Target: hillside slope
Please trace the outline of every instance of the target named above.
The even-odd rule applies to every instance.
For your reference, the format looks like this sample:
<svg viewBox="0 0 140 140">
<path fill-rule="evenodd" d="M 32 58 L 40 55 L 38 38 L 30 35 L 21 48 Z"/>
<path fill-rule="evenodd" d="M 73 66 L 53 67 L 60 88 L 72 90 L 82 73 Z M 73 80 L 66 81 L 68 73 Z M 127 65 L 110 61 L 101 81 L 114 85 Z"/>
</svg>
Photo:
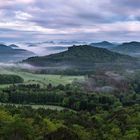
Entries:
<svg viewBox="0 0 140 140">
<path fill-rule="evenodd" d="M 116 46 L 116 45 L 107 41 L 104 41 L 96 43 L 92 43 L 89 45 L 102 48 L 111 48 Z"/>
<path fill-rule="evenodd" d="M 134 56 L 140 56 L 140 42 L 127 42 L 129 43 L 124 43 L 113 48 L 111 48 L 111 50 L 117 52 L 126 54 Z"/>
<path fill-rule="evenodd" d="M 133 67 L 133 66 L 136 67 L 137 65 L 138 60 L 135 58 L 131 57 L 127 55 L 123 55 L 115 52 L 112 52 L 106 49 L 100 48 L 95 47 L 87 45 L 83 45 L 79 46 L 75 46 L 71 47 L 66 51 L 57 54 L 47 55 L 49 56 L 36 57 L 32 57 L 27 59 L 23 61 L 23 63 L 27 63 L 33 65 L 33 66 L 42 67 L 50 69 L 53 68 L 58 70 L 63 69 L 72 69 L 70 70 L 78 69 L 81 71 L 87 70 L 100 69 L 107 69 L 121 67 L 125 67 L 129 68 L 130 66 Z"/>
<path fill-rule="evenodd" d="M 17 46 L 13 44 L 8 46 L 3 44 L 0 44 L 0 62 L 9 62 L 18 61 L 29 57 L 34 56 L 34 53 L 23 49 L 21 49 Z"/>
</svg>

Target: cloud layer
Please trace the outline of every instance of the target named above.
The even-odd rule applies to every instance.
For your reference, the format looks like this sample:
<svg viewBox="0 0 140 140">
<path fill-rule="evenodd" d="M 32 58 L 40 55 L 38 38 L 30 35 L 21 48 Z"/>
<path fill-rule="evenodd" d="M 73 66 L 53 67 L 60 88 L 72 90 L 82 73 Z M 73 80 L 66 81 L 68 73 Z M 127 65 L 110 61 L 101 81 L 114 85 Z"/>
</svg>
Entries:
<svg viewBox="0 0 140 140">
<path fill-rule="evenodd" d="M 100 40 L 121 41 L 139 40 L 140 34 L 140 0 L 100 0 L 102 1 L 96 0 L 72 0 L 68 1 L 64 0 L 4 0 L 0 0 L 0 17 L 1 18 L 0 23 L 0 41 L 31 41 L 50 40 L 55 39 L 78 40 L 91 40 L 96 41 Z"/>
</svg>

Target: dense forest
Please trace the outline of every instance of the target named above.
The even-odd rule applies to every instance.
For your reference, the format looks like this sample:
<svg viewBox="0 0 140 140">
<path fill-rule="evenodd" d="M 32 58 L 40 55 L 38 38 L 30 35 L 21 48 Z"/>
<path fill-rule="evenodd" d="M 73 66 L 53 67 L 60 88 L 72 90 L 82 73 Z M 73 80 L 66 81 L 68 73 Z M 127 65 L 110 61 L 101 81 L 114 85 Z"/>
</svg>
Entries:
<svg viewBox="0 0 140 140">
<path fill-rule="evenodd" d="M 112 108 L 116 108 L 118 106 L 129 106 L 137 104 L 139 104 L 140 100 L 140 94 L 134 91 L 138 89 L 135 88 L 134 86 L 133 90 L 131 89 L 130 93 L 104 93 L 88 92 L 79 87 L 80 86 L 75 86 L 70 84 L 64 85 L 66 86 L 61 85 L 55 86 L 53 87 L 50 83 L 46 88 L 42 88 L 37 84 L 38 85 L 33 84 L 35 85 L 15 85 L 8 87 L 10 88 L 5 88 L 0 91 L 0 102 L 5 103 L 27 104 L 37 104 L 48 105 L 48 104 L 52 105 L 56 105 L 65 107 L 76 110 L 77 111 L 83 110 L 91 112 L 96 110 L 99 106 L 100 107 L 105 110 L 108 110 Z"/>
<path fill-rule="evenodd" d="M 0 91 L 0 137 L 1 140 L 139 140 L 140 138 L 140 93 L 139 95 L 140 87 L 139 74 L 132 74 L 131 78 L 129 75 L 127 84 L 121 84 L 120 90 L 109 92 L 96 92 L 88 89 L 74 80 L 73 83 L 64 85 L 63 84 L 55 85 L 49 84 L 44 87 L 39 84 L 27 84 L 23 83 L 17 84 L 12 84 L 8 87 L 1 88 Z M 64 108 L 60 110 L 56 109 L 49 109 L 41 107 L 35 108 L 31 107 L 39 105 L 53 105 Z M 121 90 L 124 86 L 129 90 L 125 91 Z M 102 86 L 102 83 L 97 80 Z"/>
<path fill-rule="evenodd" d="M 66 109 L 61 111 L 45 109 L 42 108 L 38 109 L 33 109 L 30 107 L 18 107 L 9 105 L 5 106 L 0 106 L 0 138 L 3 140 L 33 140 L 140 140 L 140 105 L 123 106 L 119 106 L 115 108 L 111 108 L 107 110 L 102 109 L 100 106 L 91 112 L 80 110 L 82 111 L 71 111 Z"/>
<path fill-rule="evenodd" d="M 5 106 L 0 106 L 0 138 L 3 140 L 140 140 L 140 108 L 138 105 L 134 105 L 130 107 L 119 107 L 115 109 L 111 109 L 108 111 L 103 110 L 99 107 L 97 111 L 89 112 L 81 111 L 77 112 L 65 110 L 61 111 L 53 110 L 37 109 L 33 109 L 29 107 L 25 107 Z"/>
</svg>

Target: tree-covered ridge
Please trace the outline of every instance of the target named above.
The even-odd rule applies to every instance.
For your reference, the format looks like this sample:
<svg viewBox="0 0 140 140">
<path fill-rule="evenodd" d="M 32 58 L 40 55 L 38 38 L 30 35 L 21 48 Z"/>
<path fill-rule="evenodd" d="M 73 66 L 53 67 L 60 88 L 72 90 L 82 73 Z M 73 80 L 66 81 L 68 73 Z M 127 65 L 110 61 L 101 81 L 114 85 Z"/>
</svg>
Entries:
<svg viewBox="0 0 140 140">
<path fill-rule="evenodd" d="M 23 61 L 23 63 L 27 63 L 37 67 L 39 67 L 41 73 L 48 73 L 74 74 L 82 74 L 93 73 L 93 71 L 100 70 L 113 70 L 131 68 L 129 69 L 136 68 L 139 66 L 139 63 L 137 59 L 129 56 L 128 55 L 124 55 L 114 52 L 112 52 L 108 50 L 103 48 L 99 48 L 87 45 L 82 45 L 80 46 L 75 46 L 71 47 L 66 51 L 59 53 L 46 56 L 36 57 L 32 57 L 27 59 Z"/>
<path fill-rule="evenodd" d="M 8 46 L 9 45 L 0 44 L 0 54 L 3 53 L 8 54 L 12 54 L 10 55 L 14 54 L 12 55 L 20 53 L 19 54 L 21 53 L 22 55 L 23 53 L 26 54 L 31 54 L 29 55 L 33 54 L 32 55 L 35 53 L 22 49 L 20 49 L 17 45 L 13 44 L 12 44 Z"/>
<path fill-rule="evenodd" d="M 111 43 L 107 41 L 103 41 L 101 42 L 93 43 L 89 44 L 92 46 L 104 48 L 111 48 L 117 46 L 116 44 Z"/>
<path fill-rule="evenodd" d="M 14 44 L 12 44 L 8 46 L 9 45 L 0 44 L 0 62 L 9 62 L 16 61 L 20 61 L 27 58 L 36 55 L 32 52 L 24 49 L 22 49 L 16 45 Z"/>
<path fill-rule="evenodd" d="M 40 66 L 47 66 L 47 64 L 51 64 L 50 65 L 53 63 L 55 64 L 64 63 L 69 63 L 74 64 L 79 63 L 79 62 L 84 64 L 85 63 L 106 63 L 125 62 L 134 62 L 138 59 L 134 58 L 130 57 L 131 56 L 123 55 L 118 53 L 112 52 L 106 49 L 94 47 L 86 45 L 82 45 L 80 46 L 74 46 L 69 48 L 68 51 L 62 52 L 57 54 L 53 54 L 48 56 L 38 57 L 32 57 L 24 61 L 25 62 L 29 63 L 33 65 Z"/>
<path fill-rule="evenodd" d="M 133 42 L 135 41 L 132 42 L 124 43 L 113 48 L 110 49 L 117 52 L 119 52 L 128 54 L 131 53 L 140 53 L 140 42 Z"/>
</svg>

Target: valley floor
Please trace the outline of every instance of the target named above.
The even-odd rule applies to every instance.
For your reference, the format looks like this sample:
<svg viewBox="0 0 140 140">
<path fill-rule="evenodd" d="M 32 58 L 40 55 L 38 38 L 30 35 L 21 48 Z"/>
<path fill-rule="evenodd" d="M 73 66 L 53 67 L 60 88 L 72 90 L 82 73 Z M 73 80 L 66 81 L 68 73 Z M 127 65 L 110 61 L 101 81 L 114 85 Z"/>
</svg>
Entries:
<svg viewBox="0 0 140 140">
<path fill-rule="evenodd" d="M 118 74 L 113 73 L 109 72 L 95 75 L 86 76 L 72 76 L 58 75 L 36 74 L 23 71 L 15 69 L 0 69 L 1 78 L 4 77 L 3 82 L 9 82 L 9 77 L 10 79 L 12 76 L 14 83 L 17 77 L 13 77 L 13 75 L 17 75 L 19 77 L 24 79 L 23 83 L 0 84 L 0 140 L 139 140 L 140 138 L 140 83 L 139 72 L 135 72 L 137 74 L 126 75 L 126 81 Z M 86 88 L 83 88 L 86 81 L 89 85 L 87 86 L 103 86 L 103 87 L 107 84 L 118 87 L 117 91 L 111 92 L 100 92 L 90 91 Z M 76 82 L 81 80 L 81 83 Z M 104 75 L 106 74 L 110 76 Z"/>
<path fill-rule="evenodd" d="M 43 86 L 45 86 L 50 83 L 54 85 L 63 84 L 63 85 L 72 83 L 74 79 L 75 80 L 79 80 L 82 81 L 84 80 L 84 76 L 74 76 L 58 75 L 42 74 L 36 74 L 32 73 L 19 70 L 15 70 L 11 69 L 13 70 L 7 69 L 9 70 L 5 69 L 0 69 L 0 74 L 12 74 L 17 75 L 23 78 L 25 83 L 28 84 L 33 84 L 38 83 L 42 85 Z M 0 85 L 0 87 L 4 87 L 8 85 L 6 85 Z"/>
</svg>

